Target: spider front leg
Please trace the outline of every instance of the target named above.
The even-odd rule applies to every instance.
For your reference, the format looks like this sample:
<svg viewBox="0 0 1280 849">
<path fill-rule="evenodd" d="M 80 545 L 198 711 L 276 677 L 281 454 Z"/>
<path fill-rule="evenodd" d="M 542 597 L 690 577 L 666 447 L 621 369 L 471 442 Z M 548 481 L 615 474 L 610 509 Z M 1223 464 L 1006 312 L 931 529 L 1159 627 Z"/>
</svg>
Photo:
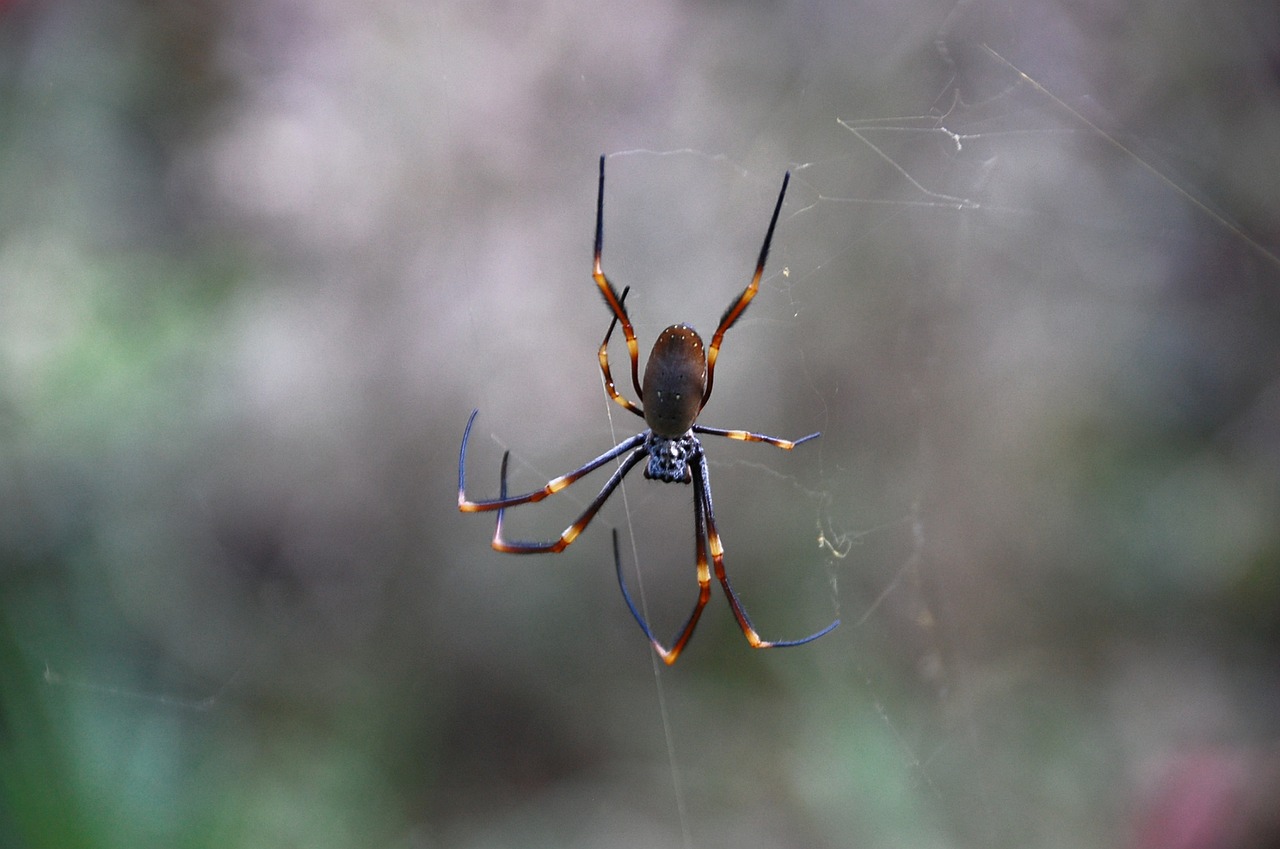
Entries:
<svg viewBox="0 0 1280 849">
<path fill-rule="evenodd" d="M 624 599 L 630 611 L 658 655 L 668 665 L 674 664 L 688 642 L 710 598 L 711 593 L 710 574 L 707 557 L 706 532 L 702 501 L 695 496 L 695 529 L 697 565 L 698 597 L 692 612 L 678 634 L 670 649 L 665 648 L 654 634 L 651 628 L 631 598 L 624 578 L 619 550 L 617 529 L 613 530 L 613 539 L 616 573 Z"/>
<path fill-rule="evenodd" d="M 766 641 L 761 638 L 749 619 L 740 601 L 729 582 L 723 560 L 724 548 L 715 523 L 708 470 L 704 454 L 692 468 L 695 493 L 695 504 L 701 505 L 702 509 L 697 511 L 704 520 L 706 534 L 716 575 L 725 593 L 736 621 L 752 648 L 765 648 L 798 646 L 815 640 L 830 632 L 840 624 L 839 619 L 817 632 L 801 639 L 782 641 Z M 700 580 L 704 567 L 704 558 L 700 557 Z"/>
</svg>

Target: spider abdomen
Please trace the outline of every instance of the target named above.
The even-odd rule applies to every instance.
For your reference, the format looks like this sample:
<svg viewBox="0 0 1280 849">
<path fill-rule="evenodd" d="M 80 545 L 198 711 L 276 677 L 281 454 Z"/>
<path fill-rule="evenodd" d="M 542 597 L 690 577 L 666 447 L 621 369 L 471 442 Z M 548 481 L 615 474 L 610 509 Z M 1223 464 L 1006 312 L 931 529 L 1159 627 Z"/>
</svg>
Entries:
<svg viewBox="0 0 1280 849">
<path fill-rule="evenodd" d="M 645 369 L 642 390 L 644 417 L 650 429 L 659 436 L 672 439 L 682 436 L 692 427 L 701 409 L 707 381 L 707 360 L 703 341 L 693 328 L 683 323 L 667 327 L 659 336 L 653 347 Z"/>
</svg>

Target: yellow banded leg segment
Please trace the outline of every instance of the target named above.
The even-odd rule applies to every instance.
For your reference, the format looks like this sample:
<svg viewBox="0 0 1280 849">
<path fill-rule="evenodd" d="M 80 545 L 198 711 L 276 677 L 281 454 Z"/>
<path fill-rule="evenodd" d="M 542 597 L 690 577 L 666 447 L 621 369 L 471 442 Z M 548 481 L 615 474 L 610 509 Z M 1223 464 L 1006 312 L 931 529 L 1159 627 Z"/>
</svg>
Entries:
<svg viewBox="0 0 1280 849">
<path fill-rule="evenodd" d="M 559 553 L 575 541 L 596 515 L 606 500 L 630 470 L 648 455 L 640 445 L 621 463 L 597 495 L 574 522 L 556 539 L 548 542 L 534 541 L 514 541 L 504 539 L 502 534 L 505 509 L 500 507 L 497 511 L 495 532 L 491 545 L 496 550 L 508 553 Z M 507 464 L 504 456 L 502 471 L 499 504 L 506 496 L 507 485 L 506 476 Z M 637 442 L 643 442 L 641 438 L 632 438 L 619 446 L 635 446 Z M 562 485 L 567 486 L 571 479 Z"/>
<path fill-rule="evenodd" d="M 763 443 L 785 450 L 789 451 L 802 444 L 818 437 L 820 433 L 809 434 L 796 440 L 789 440 L 744 430 L 729 430 L 696 425 L 692 428 L 697 433 L 719 436 L 739 441 Z"/>
<path fill-rule="evenodd" d="M 501 470 L 503 485 L 502 493 L 498 499 L 475 501 L 467 498 L 465 483 L 465 464 L 469 438 L 478 410 L 473 410 L 465 428 L 459 455 L 458 476 L 458 505 L 461 512 L 477 512 L 497 510 L 540 501 L 547 497 L 560 491 L 606 463 L 643 445 L 645 440 L 643 433 L 629 438 L 572 472 L 553 479 L 541 489 L 522 495 L 507 497 L 505 483 L 510 452 L 504 452 Z"/>
<path fill-rule="evenodd" d="M 616 314 L 611 321 L 608 330 L 602 343 L 598 350 L 598 359 L 605 385 L 606 392 L 612 400 L 634 413 L 643 417 L 643 412 L 640 407 L 623 396 L 616 388 L 609 363 L 608 348 L 612 333 L 618 322 Z M 618 303 L 624 301 L 629 289 L 625 289 Z"/>
<path fill-rule="evenodd" d="M 698 597 L 690 616 L 669 650 L 664 648 L 658 641 L 651 636 L 651 642 L 659 655 L 668 666 L 674 664 L 688 642 L 711 596 L 711 572 L 708 561 L 707 550 L 707 529 L 705 511 L 706 500 L 700 487 L 694 498 L 695 510 L 696 571 L 699 590 Z"/>
</svg>

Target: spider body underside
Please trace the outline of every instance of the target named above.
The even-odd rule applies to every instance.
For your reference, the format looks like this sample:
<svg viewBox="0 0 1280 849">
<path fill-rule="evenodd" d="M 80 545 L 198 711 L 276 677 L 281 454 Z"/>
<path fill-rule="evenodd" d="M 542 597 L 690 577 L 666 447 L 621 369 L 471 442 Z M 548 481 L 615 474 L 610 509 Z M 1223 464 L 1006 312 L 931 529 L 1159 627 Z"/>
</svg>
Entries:
<svg viewBox="0 0 1280 849">
<path fill-rule="evenodd" d="M 739 319 L 757 292 L 789 180 L 789 172 L 784 179 L 751 282 L 725 311 L 708 347 L 692 327 L 680 323 L 664 329 L 653 346 L 641 383 L 638 366 L 638 342 L 624 305 L 629 288 L 618 294 L 601 269 L 605 156 L 600 157 L 593 277 L 614 317 L 597 353 L 606 391 L 612 400 L 645 420 L 648 427 L 574 471 L 551 480 L 539 490 L 516 496 L 507 496 L 508 451 L 502 456 L 499 498 L 474 502 L 465 496 L 465 459 L 470 432 L 479 410 L 473 411 L 464 430 L 458 469 L 458 505 L 463 512 L 498 511 L 492 548 L 508 553 L 561 552 L 581 534 L 625 476 L 645 459 L 644 477 L 666 483 L 690 484 L 694 487 L 695 541 L 699 595 L 690 616 L 668 649 L 660 642 L 632 600 L 623 576 L 616 529 L 613 533 L 615 568 L 625 603 L 656 652 L 669 665 L 674 663 L 687 643 L 710 597 L 712 569 L 725 594 L 738 624 L 752 648 L 796 646 L 816 640 L 839 625 L 839 620 L 804 638 L 787 641 L 761 640 L 730 584 L 723 563 L 724 548 L 715 523 L 705 451 L 697 434 L 714 435 L 742 441 L 762 442 L 788 451 L 821 435 L 817 432 L 793 441 L 741 430 L 724 430 L 695 423 L 712 392 L 715 365 L 725 332 Z M 619 457 L 619 465 L 586 509 L 557 539 L 549 541 L 514 541 L 502 537 L 504 509 L 542 500 Z M 616 326 L 621 323 L 629 354 L 632 385 L 643 407 L 627 399 L 617 391 L 608 362 L 608 344 Z"/>
</svg>

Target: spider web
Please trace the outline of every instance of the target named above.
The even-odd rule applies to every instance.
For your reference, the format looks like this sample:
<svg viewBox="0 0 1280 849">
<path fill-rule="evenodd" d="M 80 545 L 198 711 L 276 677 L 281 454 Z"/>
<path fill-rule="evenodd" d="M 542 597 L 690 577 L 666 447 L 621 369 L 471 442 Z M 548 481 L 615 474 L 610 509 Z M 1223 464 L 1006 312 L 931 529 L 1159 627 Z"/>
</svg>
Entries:
<svg viewBox="0 0 1280 849">
<path fill-rule="evenodd" d="M 723 535 L 723 517 L 741 513 L 731 503 L 753 490 L 765 532 L 795 541 L 806 536 L 793 530 L 808 527 L 810 546 L 789 552 L 782 563 L 746 554 L 756 546 L 726 536 L 726 567 L 750 613 L 753 596 L 743 590 L 745 573 L 755 591 L 765 590 L 768 581 L 794 583 L 807 571 L 825 576 L 828 615 L 844 619 L 843 630 L 862 631 L 894 596 L 905 596 L 920 605 L 920 571 L 925 537 L 919 510 L 919 496 L 873 527 L 864 526 L 835 504 L 840 496 L 831 479 L 849 480 L 846 472 L 824 460 L 822 441 L 783 455 L 755 445 L 743 451 L 737 445 L 704 437 L 713 479 L 719 480 L 716 497 Z M 840 389 L 808 367 L 806 347 L 795 345 L 795 337 L 812 300 L 808 287 L 822 285 L 829 268 L 856 254 L 858 243 L 870 237 L 870 232 L 854 239 L 839 253 L 815 261 L 794 245 L 817 218 L 835 208 L 865 203 L 855 197 L 824 197 L 809 179 L 819 169 L 839 170 L 848 164 L 835 160 L 798 165 L 793 171 L 793 183 L 757 299 L 750 311 L 726 338 L 724 354 L 718 362 L 718 394 L 700 420 L 718 426 L 745 426 L 793 439 L 814 428 L 811 423 L 789 430 L 758 427 L 760 392 L 748 392 L 749 404 L 726 402 L 725 396 L 741 389 L 743 367 L 732 364 L 736 356 L 751 361 L 749 381 L 760 381 L 762 371 L 799 374 L 814 417 L 784 416 L 789 421 L 815 422 L 828 432 L 836 419 L 826 399 Z M 660 604 L 649 604 L 653 578 L 645 573 L 671 557 L 670 535 L 658 531 L 678 521 L 687 504 L 681 498 L 657 520 L 637 515 L 626 483 L 619 488 L 629 544 L 629 568 L 643 614 L 652 624 L 655 610 L 675 603 L 677 619 L 658 613 L 660 636 L 674 631 L 685 611 L 686 600 L 667 594 Z M 673 721 L 663 683 L 664 667 L 652 657 L 657 708 L 661 717 L 683 846 L 696 846 L 682 776 L 682 755 L 672 730 Z M 857 608 L 846 602 L 845 575 L 869 551 L 895 546 L 901 548 L 895 568 L 855 578 Z M 896 726 L 871 674 L 855 662 L 880 720 L 902 747 L 903 755 L 929 783 L 921 761 Z M 758 185 L 749 170 L 722 157 L 690 150 L 617 152 L 611 157 L 686 158 L 706 163 Z M 893 166 L 929 199 L 924 204 L 945 211 L 968 207 L 964 200 L 928 192 L 897 165 Z M 821 622 L 824 608 L 817 585 L 810 581 L 804 621 Z M 724 617 L 711 612 L 722 595 L 713 578 L 713 597 L 700 625 L 703 631 L 722 626 Z M 630 417 L 614 417 L 611 402 L 604 404 L 614 441 L 624 438 Z M 817 456 L 816 476 L 790 470 L 794 462 L 810 451 Z M 887 208 L 892 216 L 916 204 L 869 199 L 866 206 Z M 754 622 L 766 639 L 787 639 L 796 635 L 776 633 L 778 625 L 765 626 L 758 616 Z M 644 513 L 659 507 L 652 498 L 644 498 Z M 893 540 L 886 545 L 868 546 L 870 540 Z M 791 615 L 791 629 L 805 628 Z M 869 583 L 878 585 L 868 597 L 864 593 Z M 661 548 L 643 541 L 663 539 Z M 742 208 L 745 204 L 725 203 L 726 207 Z M 921 620 L 928 618 L 927 609 L 920 609 Z"/>
<path fill-rule="evenodd" d="M 760 358 L 796 376 L 823 432 L 813 473 L 791 471 L 795 457 L 707 446 L 714 477 L 722 481 L 717 505 L 731 514 L 730 500 L 750 490 L 766 503 L 768 534 L 784 534 L 788 521 L 764 492 L 777 489 L 808 512 L 812 557 L 795 554 L 786 566 L 768 565 L 770 579 L 795 582 L 797 572 L 817 565 L 826 575 L 831 606 L 843 620 L 861 692 L 849 695 L 868 704 L 916 784 L 943 807 L 954 803 L 934 772 L 947 777 L 962 749 L 981 757 L 987 725 L 973 713 L 975 683 L 953 631 L 961 619 L 947 593 L 957 578 L 941 560 L 930 530 L 947 441 L 936 429 L 954 426 L 936 411 L 951 379 L 934 321 L 942 304 L 979 309 L 992 298 L 1027 298 L 1027 290 L 961 291 L 956 283 L 986 259 L 976 245 L 1026 245 L 1052 232 L 1066 247 L 1044 251 L 1049 260 L 1101 251 L 1127 285 L 1149 286 L 1168 266 L 1156 260 L 1146 274 L 1115 255 L 1117 233 L 1126 251 L 1153 261 L 1192 231 L 1235 246 L 1249 261 L 1274 272 L 1280 265 L 1275 252 L 1216 207 L 1139 141 L 1111 133 L 1091 102 L 1068 103 L 986 46 L 977 48 L 990 91 L 971 101 L 954 78 L 926 114 L 883 119 L 839 118 L 849 150 L 826 158 L 796 164 L 774 249 L 754 311 L 730 333 L 707 423 L 743 379 L 734 356 L 752 361 L 750 380 L 759 380 Z M 880 665 L 859 660 L 884 650 L 886 634 L 896 634 L 937 712 L 930 721 L 904 709 L 897 684 Z M 681 775 L 683 757 L 672 733 L 661 665 L 654 662 L 654 673 L 684 846 L 695 845 Z M 630 150 L 613 158 L 690 158 L 723 169 L 767 196 L 768 178 L 724 157 L 693 151 Z M 624 487 L 622 497 L 640 597 L 646 598 L 645 571 L 656 558 L 636 541 L 655 532 L 635 530 L 637 519 Z M 848 396 L 875 398 L 896 432 L 886 441 L 874 414 L 849 412 Z M 994 813 L 1001 789 L 981 784 L 968 794 L 974 809 Z M 838 315 L 847 335 L 813 329 L 813 315 Z M 914 245 L 919 254 L 881 259 L 881 243 Z M 1046 194 L 1062 173 L 1079 171 L 1079 184 L 1052 196 Z M 759 422 L 748 405 L 730 402 L 726 420 Z M 749 558 L 727 555 L 731 577 L 750 570 Z M 850 319 L 846 304 L 860 300 L 875 316 Z M 735 469 L 747 472 L 755 483 L 722 484 Z M 867 450 L 854 447 L 859 438 L 841 428 L 871 434 Z M 761 355 L 745 337 L 769 337 Z M 919 274 L 903 282 L 895 261 Z M 843 357 L 852 364 L 843 374 L 830 363 Z M 1032 275 L 1028 290 L 1054 284 Z M 1074 344 L 1067 353 L 1076 360 L 1088 355 Z M 800 609 L 821 610 L 811 595 Z M 888 459 L 868 456 L 889 446 Z M 1047 291 L 1052 306 L 1063 294 Z M 1016 363 L 1017 350 L 1002 355 Z"/>
<path fill-rule="evenodd" d="M 180 844 L 215 829 L 227 845 L 285 845 L 1144 846 L 1130 802 L 1159 783 L 1165 753 L 1191 750 L 1184 786 L 1274 785 L 1277 329 L 1275 20 L 1233 4 L 958 4 L 656 4 L 642 16 L 628 3 L 221 3 L 208 15 L 126 2 L 107 23 L 90 5 L 10 10 L 5 195 L 15 222 L 2 240 L 5 609 L 0 720 L 13 729 L 4 767 L 46 807 L 28 833 L 86 825 L 79 842 Z M 793 437 L 823 431 L 796 451 L 705 439 L 728 574 L 763 636 L 787 640 L 842 617 L 843 627 L 800 649 L 747 651 L 718 589 L 677 667 L 659 667 L 616 593 L 607 531 L 627 528 L 623 559 L 660 637 L 680 626 L 692 602 L 692 512 L 687 489 L 633 481 L 562 556 L 517 559 L 489 551 L 485 520 L 453 510 L 458 439 L 468 408 L 480 407 L 469 466 L 478 497 L 495 494 L 502 448 L 510 447 L 512 490 L 541 485 L 642 426 L 601 398 L 593 352 L 608 321 L 587 277 L 596 154 L 610 150 L 605 269 L 629 297 L 642 347 L 673 320 L 708 327 L 747 281 L 784 168 L 793 174 L 760 295 L 727 336 L 704 424 Z M 512 536 L 548 539 L 595 495 L 596 475 L 531 509 L 509 511 Z"/>
<path fill-rule="evenodd" d="M 835 739 L 799 733 L 794 760 L 807 766 L 789 778 L 833 833 L 857 833 L 864 825 L 840 811 L 848 799 L 874 797 L 874 784 L 885 776 L 918 807 L 894 819 L 921 817 L 920 843 L 940 841 L 936 820 L 950 816 L 979 844 L 999 827 L 1010 790 L 999 780 L 960 782 L 956 773 L 999 750 L 979 705 L 999 665 L 964 636 L 971 628 L 982 637 L 1020 626 L 997 614 L 973 624 L 984 594 L 1016 610 L 1026 602 L 997 586 L 1020 578 L 1012 567 L 984 572 L 983 559 L 1017 560 L 998 552 L 966 550 L 965 520 L 946 505 L 973 498 L 998 516 L 1023 515 L 969 467 L 994 468 L 996 482 L 1030 485 L 1001 453 L 1021 457 L 1054 409 L 1053 393 L 1073 390 L 1089 364 L 1089 348 L 1046 321 L 1079 321 L 1073 313 L 1099 294 L 1131 309 L 1133 294 L 1088 290 L 1090 282 L 1116 275 L 1138 292 L 1156 287 L 1183 233 L 1204 230 L 1271 272 L 1277 257 L 1137 140 L 1113 134 L 1089 102 L 1066 102 L 989 51 L 981 50 L 983 86 L 950 81 L 921 114 L 884 118 L 845 116 L 832 120 L 827 155 L 790 164 L 792 179 L 759 296 L 726 337 L 714 397 L 700 422 L 794 438 L 819 429 L 823 437 L 792 452 L 705 438 L 727 570 L 764 638 L 793 639 L 841 617 L 843 626 L 812 645 L 778 652 L 746 653 L 717 589 L 678 668 L 705 675 L 718 662 L 748 662 L 789 691 L 820 694 L 796 723 L 807 729 L 857 729 Z M 668 321 L 693 320 L 704 331 L 747 280 L 781 175 L 778 163 L 693 150 L 611 152 L 604 268 L 617 285 L 636 284 L 627 302 L 644 348 Z M 636 475 L 604 509 L 591 530 L 598 541 L 610 525 L 627 530 L 623 560 L 647 619 L 664 639 L 680 625 L 691 603 L 692 521 L 689 501 L 677 487 L 641 485 Z M 704 845 L 710 808 L 698 781 L 701 713 L 689 707 L 686 680 L 669 688 L 670 673 L 650 655 L 658 718 L 682 845 Z M 493 387 L 472 445 L 490 442 L 490 457 L 478 451 L 471 467 L 480 491 L 492 490 L 493 449 L 511 449 L 513 480 L 545 482 L 583 459 L 582 446 L 569 439 L 560 458 L 513 426 L 522 409 Z M 200 713 L 220 705 L 242 676 L 237 670 L 206 698 L 101 685 L 52 668 L 46 683 L 108 698 Z M 597 368 L 576 343 L 571 357 L 549 352 L 537 396 L 588 383 Z M 616 443 L 642 425 L 609 402 L 593 400 L 598 421 Z M 580 510 L 591 500 L 594 477 L 557 495 L 558 511 Z M 578 410 L 569 404 L 547 417 L 547 432 L 579 432 Z M 634 625 L 615 602 L 599 619 L 642 646 Z M 533 350 L 562 314 L 523 322 Z M 515 536 L 550 514 L 515 510 L 509 518 Z M 1004 398 L 1018 401 L 987 413 L 957 398 Z M 475 343 L 488 336 L 477 306 L 464 333 Z M 625 351 L 614 339 L 614 374 L 627 387 Z M 567 298 L 578 308 L 585 282 L 580 266 Z M 1061 266 L 1079 274 L 1084 290 L 1052 272 Z M 487 598 L 496 605 L 521 594 L 505 587 Z M 979 345 L 962 322 L 989 334 Z M 603 322 L 583 320 L 597 339 Z M 583 312 L 600 319 L 598 303 Z"/>
</svg>

